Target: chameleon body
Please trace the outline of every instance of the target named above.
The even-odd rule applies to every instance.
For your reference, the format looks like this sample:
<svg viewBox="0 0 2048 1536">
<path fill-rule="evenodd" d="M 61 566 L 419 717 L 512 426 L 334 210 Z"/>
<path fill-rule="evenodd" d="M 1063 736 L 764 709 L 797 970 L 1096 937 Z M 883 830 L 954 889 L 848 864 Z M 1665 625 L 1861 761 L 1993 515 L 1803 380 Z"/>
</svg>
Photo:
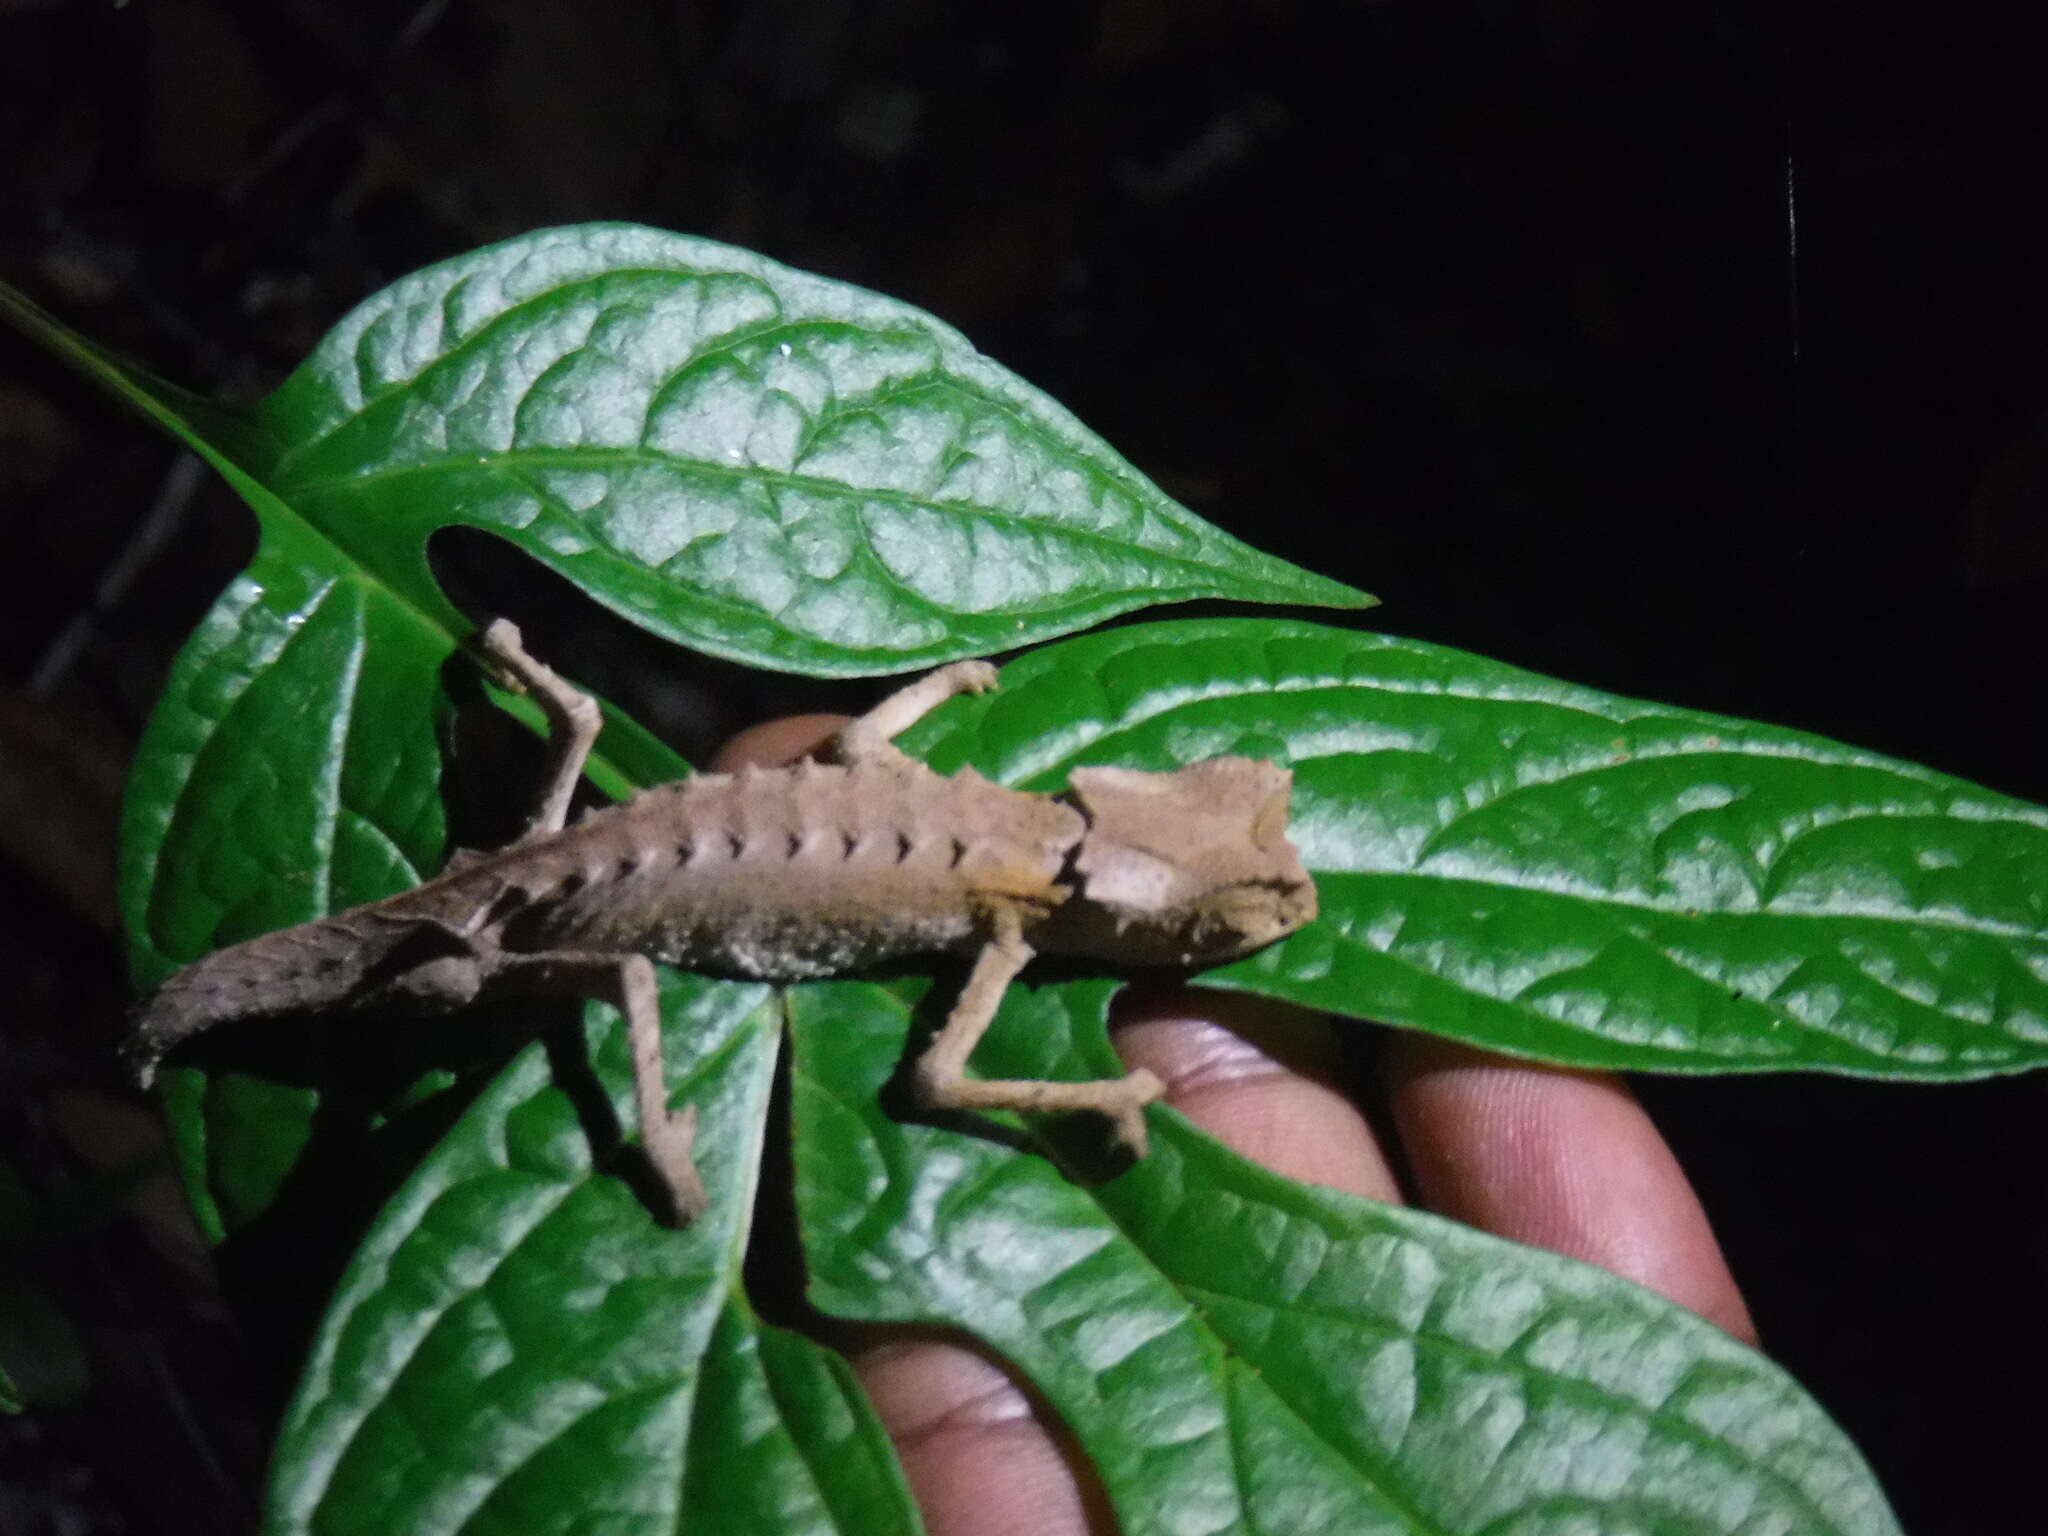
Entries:
<svg viewBox="0 0 2048 1536">
<path fill-rule="evenodd" d="M 1267 761 L 1218 757 L 1168 774 L 1109 768 L 1077 769 L 1059 796 L 1008 790 L 969 770 L 944 777 L 898 751 L 889 739 L 948 696 L 994 686 L 986 663 L 956 663 L 910 685 L 837 733 L 831 761 L 690 778 L 565 825 L 568 800 L 599 725 L 595 704 L 526 654 L 509 622 L 488 629 L 481 648 L 510 681 L 535 693 L 553 722 L 551 780 L 525 836 L 496 855 L 462 855 L 450 871 L 418 888 L 217 951 L 171 977 L 139 1013 L 128 1054 L 144 1084 L 167 1050 L 226 1021 L 377 1010 L 441 1013 L 493 996 L 559 992 L 603 997 L 625 1011 L 632 1034 L 638 1107 L 647 1148 L 684 1221 L 703 1209 L 704 1194 L 689 1155 L 695 1115 L 667 1109 L 651 961 L 770 981 L 826 976 L 917 953 L 969 954 L 976 962 L 948 1021 L 917 1066 L 919 1095 L 931 1106 L 1097 1110 L 1138 1154 L 1146 1149 L 1142 1109 L 1161 1089 L 1146 1071 L 1095 1083 L 997 1082 L 965 1078 L 964 1065 L 1012 977 L 1038 951 L 1135 964 L 1203 965 L 1255 950 L 1314 918 L 1315 889 L 1285 833 L 1291 775 Z"/>
</svg>

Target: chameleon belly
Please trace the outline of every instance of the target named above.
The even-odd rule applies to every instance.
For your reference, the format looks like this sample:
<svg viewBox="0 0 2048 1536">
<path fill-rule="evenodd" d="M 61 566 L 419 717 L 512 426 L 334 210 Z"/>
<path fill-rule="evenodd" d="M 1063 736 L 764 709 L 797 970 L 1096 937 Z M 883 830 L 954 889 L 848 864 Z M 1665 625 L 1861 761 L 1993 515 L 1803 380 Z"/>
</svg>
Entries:
<svg viewBox="0 0 2048 1536">
<path fill-rule="evenodd" d="M 1065 898 L 1061 875 L 1085 828 L 1079 812 L 1049 798 L 1010 791 L 969 773 L 947 778 L 908 761 L 846 766 L 807 764 L 788 769 L 700 776 L 588 818 L 561 836 L 552 887 L 533 890 L 529 906 L 504 920 L 500 942 L 510 952 L 579 949 L 637 952 L 684 967 L 769 979 L 795 979 L 838 973 L 910 954 L 971 950 L 978 945 L 987 900 L 1000 897 L 1048 912 Z"/>
</svg>

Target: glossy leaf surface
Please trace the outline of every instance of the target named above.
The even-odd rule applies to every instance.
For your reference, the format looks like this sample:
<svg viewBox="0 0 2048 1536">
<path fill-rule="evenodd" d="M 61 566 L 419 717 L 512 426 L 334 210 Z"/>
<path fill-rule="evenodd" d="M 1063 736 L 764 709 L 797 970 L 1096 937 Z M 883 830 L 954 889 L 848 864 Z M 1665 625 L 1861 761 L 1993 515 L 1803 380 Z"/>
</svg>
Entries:
<svg viewBox="0 0 2048 1536">
<path fill-rule="evenodd" d="M 836 675 L 896 671 L 1034 642 L 1146 604 L 1200 598 L 1358 606 L 1363 595 L 1255 552 L 1178 507 L 1061 407 L 974 351 L 957 332 L 910 306 L 710 242 L 622 224 L 538 232 L 425 270 L 394 285 L 347 316 L 259 413 L 278 451 L 258 472 L 281 497 L 425 612 L 449 613 L 420 560 L 426 535 L 452 522 L 495 531 L 650 630 L 701 649 L 775 669 Z"/>
<path fill-rule="evenodd" d="M 657 1532 L 913 1533 L 918 1526 L 888 1444 L 843 1364 L 806 1340 L 760 1323 L 738 1288 L 781 1015 L 768 988 L 669 978 L 664 987 L 665 1036 L 678 1096 L 701 1111 L 700 1164 L 715 1203 L 687 1233 L 657 1227 L 631 1185 L 633 1152 L 614 1143 L 633 1110 L 623 1026 L 597 1009 L 585 1038 L 601 1092 L 580 1099 L 555 1082 L 541 1047 L 524 1052 L 415 1172 L 364 1241 L 327 1316 L 277 1447 L 266 1531 L 284 1533 Z"/>
<path fill-rule="evenodd" d="M 289 523 L 281 540 L 266 540 L 249 571 L 226 592 L 181 655 L 137 759 L 126 800 L 122 893 L 135 973 L 147 986 L 209 950 L 416 884 L 438 871 L 445 839 L 437 726 L 447 706 L 438 671 L 453 649 L 446 638 L 376 587 L 320 560 L 330 551 L 313 540 L 293 547 Z M 203 1228 L 217 1239 L 266 1207 L 300 1160 L 320 1104 L 318 1090 L 241 1072 L 174 1069 L 165 1078 L 175 1143 Z"/>
<path fill-rule="evenodd" d="M 1101 1127 L 1057 1126 L 1042 1155 L 1021 1155 L 986 1132 L 914 1122 L 882 1109 L 914 1018 L 903 997 L 872 984 L 846 981 L 793 994 L 798 1191 L 815 1303 L 831 1313 L 875 1321 L 947 1322 L 971 1332 L 1024 1370 L 1087 1447 L 1127 1532 L 1408 1533 L 1884 1533 L 1897 1529 L 1855 1449 L 1784 1373 L 1689 1312 L 1606 1273 L 1427 1216 L 1293 1183 L 1240 1160 L 1165 1111 L 1154 1111 L 1152 1156 L 1120 1174 L 1100 1165 Z M 1110 983 L 1013 990 L 975 1061 L 985 1075 L 1076 1078 L 1118 1070 L 1104 1030 Z"/>
<path fill-rule="evenodd" d="M 1803 733 L 1598 693 L 1426 642 L 1251 619 L 1134 626 L 1045 648 L 1006 669 L 1001 692 L 966 701 L 908 740 L 943 769 L 969 760 L 1001 783 L 1052 790 L 1077 766 L 1107 762 L 1160 769 L 1227 752 L 1291 762 L 1297 776 L 1291 832 L 1319 886 L 1321 921 L 1272 949 L 1204 979 L 1333 1011 L 1431 1030 L 1507 1052 L 1580 1065 L 1689 1071 L 1813 1068 L 1887 1077 L 1969 1078 L 2048 1061 L 2048 812 L 1939 773 Z"/>
</svg>

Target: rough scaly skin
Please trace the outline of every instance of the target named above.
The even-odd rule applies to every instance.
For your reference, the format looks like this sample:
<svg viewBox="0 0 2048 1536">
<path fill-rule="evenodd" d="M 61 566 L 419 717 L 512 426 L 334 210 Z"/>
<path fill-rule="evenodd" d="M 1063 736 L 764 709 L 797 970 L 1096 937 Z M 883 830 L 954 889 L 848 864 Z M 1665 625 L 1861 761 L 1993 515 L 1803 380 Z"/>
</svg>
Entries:
<svg viewBox="0 0 2048 1536">
<path fill-rule="evenodd" d="M 923 952 L 973 954 L 976 963 L 949 1020 L 917 1066 L 919 1093 L 932 1106 L 1098 1110 L 1139 1155 L 1146 1149 L 1142 1109 L 1161 1089 L 1149 1072 L 1087 1084 L 969 1080 L 963 1067 L 1009 982 L 1036 951 L 1067 953 L 1127 964 L 1205 965 L 1251 952 L 1314 918 L 1315 890 L 1285 833 L 1291 775 L 1269 762 L 1219 757 L 1163 775 L 1116 768 L 1077 769 L 1064 795 L 1036 795 L 999 787 L 969 770 L 945 778 L 897 751 L 888 739 L 950 694 L 994 686 L 986 663 L 957 663 L 906 688 L 839 733 L 835 762 L 694 777 L 563 826 L 569 795 L 597 729 L 595 705 L 530 657 L 502 619 L 484 635 L 485 654 L 541 700 L 555 722 L 554 771 L 528 834 L 505 851 L 469 860 L 422 887 L 221 950 L 174 975 L 140 1012 L 128 1054 L 142 1082 L 177 1043 L 225 1021 L 385 1008 L 444 1013 L 491 994 L 573 991 L 607 998 L 628 1015 L 645 1140 L 682 1221 L 702 1210 L 704 1195 L 689 1155 L 694 1116 L 666 1109 L 649 961 L 774 981 L 823 976 Z"/>
</svg>

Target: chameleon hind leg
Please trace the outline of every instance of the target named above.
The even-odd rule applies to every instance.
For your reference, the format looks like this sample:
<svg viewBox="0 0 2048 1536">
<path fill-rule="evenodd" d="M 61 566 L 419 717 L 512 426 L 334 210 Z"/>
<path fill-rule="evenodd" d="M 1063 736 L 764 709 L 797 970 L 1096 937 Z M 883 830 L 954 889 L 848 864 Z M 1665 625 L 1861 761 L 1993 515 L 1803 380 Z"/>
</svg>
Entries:
<svg viewBox="0 0 2048 1536">
<path fill-rule="evenodd" d="M 522 995 L 544 992 L 597 998 L 617 1008 L 627 1020 L 637 1116 L 644 1152 L 669 1197 L 671 1209 L 666 1214 L 674 1226 L 686 1227 L 707 1210 L 711 1201 L 692 1157 L 697 1119 L 695 1104 L 670 1109 L 660 1032 L 659 998 L 653 964 L 643 955 L 554 951 L 504 957 L 493 980 Z"/>
<path fill-rule="evenodd" d="M 989 1026 L 1009 984 L 1034 955 L 1022 936 L 1020 919 L 1015 910 L 1006 906 L 995 908 L 991 932 L 948 1019 L 913 1069 L 919 1099 L 929 1107 L 1065 1112 L 1092 1111 L 1109 1117 L 1118 1139 L 1141 1159 L 1150 1148 L 1143 1108 L 1163 1096 L 1163 1085 L 1156 1075 L 1142 1067 L 1121 1077 L 1080 1082 L 970 1078 L 965 1075 L 966 1062 Z"/>
</svg>

